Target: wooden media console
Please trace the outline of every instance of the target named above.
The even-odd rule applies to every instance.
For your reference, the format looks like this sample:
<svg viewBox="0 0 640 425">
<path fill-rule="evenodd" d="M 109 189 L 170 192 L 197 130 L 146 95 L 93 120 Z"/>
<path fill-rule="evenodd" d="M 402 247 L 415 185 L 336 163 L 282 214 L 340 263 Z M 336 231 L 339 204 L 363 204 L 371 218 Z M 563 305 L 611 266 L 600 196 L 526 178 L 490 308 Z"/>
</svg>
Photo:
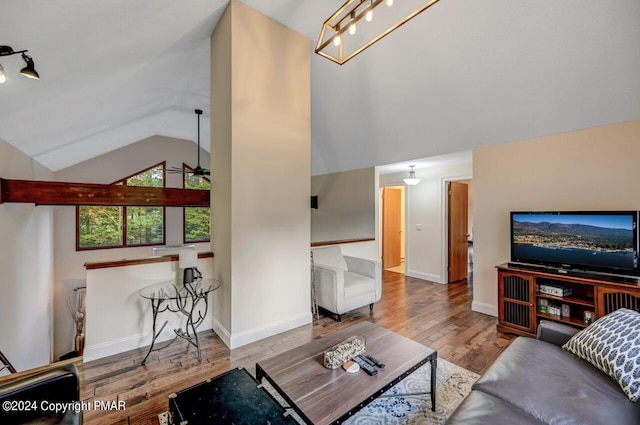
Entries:
<svg viewBox="0 0 640 425">
<path fill-rule="evenodd" d="M 620 308 L 627 308 L 640 311 L 640 280 L 636 278 L 618 277 L 608 275 L 586 274 L 574 275 L 546 270 L 534 270 L 506 264 L 498 265 L 498 331 L 526 336 L 536 337 L 538 322 L 543 319 L 564 323 L 581 329 L 589 325 L 585 318 L 585 312 L 594 320 Z M 546 292 L 550 288 L 559 292 L 570 292 L 570 294 L 556 295 Z M 560 315 L 553 313 L 559 308 Z"/>
</svg>

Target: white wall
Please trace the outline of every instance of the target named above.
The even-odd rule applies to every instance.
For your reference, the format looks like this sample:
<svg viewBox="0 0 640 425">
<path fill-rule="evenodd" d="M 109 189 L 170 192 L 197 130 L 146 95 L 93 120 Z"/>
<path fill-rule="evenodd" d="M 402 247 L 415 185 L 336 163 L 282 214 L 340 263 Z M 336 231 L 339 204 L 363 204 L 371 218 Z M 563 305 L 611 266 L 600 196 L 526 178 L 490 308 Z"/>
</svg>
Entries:
<svg viewBox="0 0 640 425">
<path fill-rule="evenodd" d="M 223 294 L 223 300 L 230 302 L 230 324 L 222 323 L 229 318 L 221 315 L 218 330 L 231 349 L 311 321 L 309 271 L 310 225 L 310 40 L 237 1 L 232 0 L 212 36 L 212 107 L 220 116 L 212 121 L 212 199 L 216 202 L 225 199 L 229 202 L 220 213 L 214 207 L 212 214 L 214 249 L 225 253 L 220 262 L 214 261 L 214 274 L 223 278 L 227 294 Z M 216 232 L 221 228 L 227 229 L 219 240 Z"/>
<path fill-rule="evenodd" d="M 510 260 L 509 212 L 516 210 L 640 210 L 640 191 L 638 187 L 640 180 L 640 120 L 581 130 L 475 149 L 473 153 L 474 202 L 474 293 L 473 310 L 497 315 L 497 277 L 495 266 Z"/>
<path fill-rule="evenodd" d="M 53 216 L 52 207 L 18 203 L 2 203 L 0 207 L 0 236 L 2 240 L 0 247 L 0 350 L 19 371 L 47 364 L 51 361 L 53 308 Z M 0 138 L 0 177 L 7 179 L 52 180 L 53 175 L 50 171 Z"/>
<path fill-rule="evenodd" d="M 87 296 L 86 300 L 87 314 L 85 325 L 85 350 L 83 359 L 86 363 L 103 357 L 150 345 L 152 338 L 152 311 L 150 301 L 141 297 L 139 291 L 147 286 L 168 280 L 181 281 L 182 276 L 177 261 L 87 270 Z M 164 312 L 157 316 L 157 331 L 165 321 L 169 322 L 158 339 L 158 343 L 175 337 L 174 329 L 183 327 L 186 322 L 186 317 L 178 313 Z M 198 259 L 198 269 L 205 278 L 212 277 L 212 258 Z M 204 320 L 197 331 L 202 331 L 213 328 L 213 308 L 209 308 Z M 210 294 L 210 306 L 215 305 L 216 290 Z M 201 300 L 199 307 L 205 305 Z M 186 343 L 180 340 L 175 343 Z M 196 350 L 189 348 L 194 354 Z M 142 361 L 144 354 L 138 359 Z"/>
<path fill-rule="evenodd" d="M 405 233 L 407 248 L 405 261 L 406 275 L 440 283 L 446 283 L 446 232 L 447 228 L 446 215 L 446 196 L 445 181 L 450 180 L 458 180 L 471 177 L 472 173 L 472 163 L 456 164 L 437 165 L 427 168 L 416 170 L 416 176 L 422 180 L 418 185 L 406 187 L 407 216 Z M 380 176 L 380 186 L 391 186 L 401 184 L 406 172 Z M 419 224 L 422 230 L 417 230 Z"/>
<path fill-rule="evenodd" d="M 311 209 L 311 242 L 321 242 L 341 240 L 371 238 L 375 237 L 376 228 L 375 217 L 375 206 L 377 194 L 377 189 L 375 185 L 375 167 L 315 176 L 311 177 L 311 195 L 318 195 L 318 209 Z"/>
<path fill-rule="evenodd" d="M 370 183 L 373 195 L 373 228 L 374 232 L 372 236 L 375 240 L 367 241 L 339 244 L 344 255 L 358 257 L 380 262 L 381 258 L 380 233 L 381 232 L 380 213 L 380 200 L 376 193 L 379 187 L 379 172 L 376 166 L 373 169 L 373 179 Z M 367 176 L 365 180 L 369 180 L 369 176 Z M 313 185 L 313 177 L 312 179 L 312 187 Z"/>
<path fill-rule="evenodd" d="M 55 302 L 54 317 L 55 329 L 54 354 L 55 358 L 74 350 L 75 325 L 72 320 L 66 304 L 66 299 L 76 300 L 73 289 L 85 284 L 86 276 L 84 262 L 152 257 L 152 247 L 138 247 L 76 251 L 76 208 L 72 206 L 55 207 L 54 219 L 55 275 Z M 197 145 L 191 141 L 158 136 L 154 136 L 54 173 L 55 180 L 60 181 L 108 184 L 166 160 L 168 167 L 182 167 L 183 162 L 193 167 L 197 157 Z M 183 208 L 169 207 L 166 210 L 166 245 L 179 245 L 183 243 Z M 182 187 L 182 175 L 167 173 L 167 187 Z M 201 164 L 209 164 L 209 153 L 201 149 Z M 198 243 L 198 251 L 210 251 L 210 243 Z M 196 119 L 194 113 L 194 137 L 196 132 Z"/>
</svg>

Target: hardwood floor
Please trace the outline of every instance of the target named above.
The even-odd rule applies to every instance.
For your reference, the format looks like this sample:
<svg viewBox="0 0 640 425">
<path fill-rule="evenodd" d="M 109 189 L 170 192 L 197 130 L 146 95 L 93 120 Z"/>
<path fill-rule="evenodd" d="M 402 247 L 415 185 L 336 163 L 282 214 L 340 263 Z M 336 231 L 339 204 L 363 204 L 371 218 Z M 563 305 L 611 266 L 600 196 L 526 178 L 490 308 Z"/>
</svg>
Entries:
<svg viewBox="0 0 640 425">
<path fill-rule="evenodd" d="M 372 313 L 365 307 L 344 315 L 341 324 L 321 315 L 319 321 L 230 351 L 213 331 L 200 332 L 203 362 L 198 362 L 193 348 L 183 341 L 178 341 L 167 349 L 152 353 L 144 367 L 139 364 L 147 349 L 137 349 L 81 365 L 81 399 L 92 404 L 94 400 L 113 401 L 125 401 L 125 410 L 90 410 L 84 412 L 85 423 L 90 425 L 133 424 L 158 425 L 157 415 L 167 410 L 169 394 L 196 384 L 238 366 L 244 366 L 255 374 L 255 363 L 334 331 L 367 320 L 438 350 L 438 356 L 480 374 L 511 341 L 515 336 L 496 332 L 496 318 L 471 311 L 471 288 L 466 281 L 443 285 L 412 278 L 396 273 L 383 271 L 383 296 Z"/>
</svg>

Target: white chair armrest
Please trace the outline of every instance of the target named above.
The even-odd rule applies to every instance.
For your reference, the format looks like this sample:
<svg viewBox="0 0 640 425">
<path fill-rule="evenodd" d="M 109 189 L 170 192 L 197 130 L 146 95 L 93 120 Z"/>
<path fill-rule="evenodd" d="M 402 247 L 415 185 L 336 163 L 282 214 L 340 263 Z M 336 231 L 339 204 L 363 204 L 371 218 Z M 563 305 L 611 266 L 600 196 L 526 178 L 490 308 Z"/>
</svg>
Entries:
<svg viewBox="0 0 640 425">
<path fill-rule="evenodd" d="M 344 295 L 344 271 L 335 267 L 314 263 L 314 273 L 316 289 L 316 293 L 318 304 L 328 309 L 333 312 L 341 311 Z"/>
<path fill-rule="evenodd" d="M 342 269 L 335 267 L 329 265 L 321 264 L 314 262 L 314 269 L 321 269 L 319 270 L 327 271 L 338 274 L 344 272 Z"/>
<path fill-rule="evenodd" d="M 374 278 L 376 277 L 376 266 L 381 263 L 361 258 L 348 256 L 344 256 L 346 262 L 348 267 L 348 271 L 359 274 Z"/>
<path fill-rule="evenodd" d="M 352 272 L 370 277 L 375 280 L 375 286 L 377 294 L 376 301 L 380 298 L 382 291 L 382 266 L 381 262 L 374 261 L 356 257 L 344 256 L 347 265 L 350 272 Z"/>
</svg>

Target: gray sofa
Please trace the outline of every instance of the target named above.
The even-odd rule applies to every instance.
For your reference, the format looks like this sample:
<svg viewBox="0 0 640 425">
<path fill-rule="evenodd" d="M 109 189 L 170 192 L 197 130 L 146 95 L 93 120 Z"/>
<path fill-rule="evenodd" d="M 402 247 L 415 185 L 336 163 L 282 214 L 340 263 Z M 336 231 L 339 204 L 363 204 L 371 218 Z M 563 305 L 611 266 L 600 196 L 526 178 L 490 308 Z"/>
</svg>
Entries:
<svg viewBox="0 0 640 425">
<path fill-rule="evenodd" d="M 640 425 L 640 403 L 631 402 L 616 382 L 587 362 L 565 351 L 560 347 L 578 330 L 558 323 L 542 321 L 538 329 L 538 340 L 519 337 L 503 352 L 474 385 L 472 391 L 447 421 L 449 425 L 522 424 L 573 424 L 578 425 L 597 424 Z"/>
<path fill-rule="evenodd" d="M 3 377 L 0 383 L 0 402 L 4 406 L 0 411 L 0 424 L 33 424 L 80 425 L 84 422 L 80 404 L 79 377 L 75 364 L 70 363 L 51 368 L 34 374 L 29 372 L 19 373 L 14 377 L 10 375 Z M 66 406 L 65 411 L 55 412 L 56 403 Z"/>
</svg>

